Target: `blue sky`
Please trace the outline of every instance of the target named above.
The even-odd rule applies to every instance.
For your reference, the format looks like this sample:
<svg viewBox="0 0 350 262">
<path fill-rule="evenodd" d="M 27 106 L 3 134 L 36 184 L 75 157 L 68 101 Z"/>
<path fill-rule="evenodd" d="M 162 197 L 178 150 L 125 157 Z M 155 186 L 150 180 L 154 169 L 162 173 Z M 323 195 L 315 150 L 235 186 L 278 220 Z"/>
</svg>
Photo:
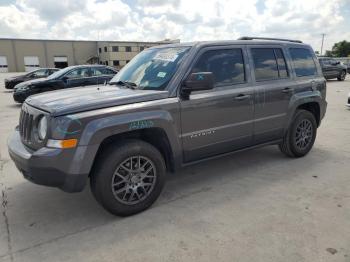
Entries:
<svg viewBox="0 0 350 262">
<path fill-rule="evenodd" d="M 299 39 L 312 45 L 315 50 L 320 50 L 322 32 L 326 34 L 324 49 L 330 49 L 335 42 L 343 40 L 350 40 L 350 0 L 296 0 L 292 1 L 280 0 L 247 0 L 243 1 L 221 0 L 94 0 L 0 0 L 0 37 L 55 39 L 128 40 L 155 41 L 167 38 L 188 41 L 224 39 L 235 39 L 243 35 L 291 38 Z"/>
</svg>

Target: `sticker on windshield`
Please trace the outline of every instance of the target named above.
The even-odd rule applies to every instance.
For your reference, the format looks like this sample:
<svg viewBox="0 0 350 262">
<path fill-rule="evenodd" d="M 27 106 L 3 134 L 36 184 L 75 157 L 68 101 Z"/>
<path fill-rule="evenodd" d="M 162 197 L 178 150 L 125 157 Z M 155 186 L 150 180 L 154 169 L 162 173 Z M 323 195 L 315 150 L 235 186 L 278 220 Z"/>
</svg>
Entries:
<svg viewBox="0 0 350 262">
<path fill-rule="evenodd" d="M 156 77 L 163 78 L 166 76 L 166 72 L 160 72 L 156 75 L 158 76 Z"/>
<path fill-rule="evenodd" d="M 158 60 L 170 62 L 174 62 L 177 59 L 178 55 L 177 53 L 171 52 L 165 53 L 165 52 L 163 53 L 157 53 L 155 57 L 154 56 L 154 60 Z"/>
</svg>

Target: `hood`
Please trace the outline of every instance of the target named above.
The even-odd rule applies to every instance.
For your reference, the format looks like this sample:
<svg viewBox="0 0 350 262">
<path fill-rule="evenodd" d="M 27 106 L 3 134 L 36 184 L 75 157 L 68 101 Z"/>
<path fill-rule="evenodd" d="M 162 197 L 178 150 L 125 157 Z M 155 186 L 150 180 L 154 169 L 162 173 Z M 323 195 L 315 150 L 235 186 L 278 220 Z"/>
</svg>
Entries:
<svg viewBox="0 0 350 262">
<path fill-rule="evenodd" d="M 54 116 L 76 113 L 90 110 L 128 104 L 133 103 L 149 101 L 163 99 L 168 97 L 168 91 L 142 90 L 135 90 L 116 87 L 118 86 L 110 86 L 96 86 L 84 87 L 53 91 L 31 96 L 26 99 L 26 103 L 37 108 L 48 112 Z"/>
<path fill-rule="evenodd" d="M 26 75 L 19 75 L 15 76 L 7 78 L 5 79 L 8 81 L 20 80 L 24 78 Z"/>
<path fill-rule="evenodd" d="M 38 83 L 47 81 L 47 78 L 37 78 L 39 79 L 35 79 L 27 81 L 20 83 L 15 86 L 15 89 L 26 86 L 30 86 L 29 85 Z"/>
</svg>

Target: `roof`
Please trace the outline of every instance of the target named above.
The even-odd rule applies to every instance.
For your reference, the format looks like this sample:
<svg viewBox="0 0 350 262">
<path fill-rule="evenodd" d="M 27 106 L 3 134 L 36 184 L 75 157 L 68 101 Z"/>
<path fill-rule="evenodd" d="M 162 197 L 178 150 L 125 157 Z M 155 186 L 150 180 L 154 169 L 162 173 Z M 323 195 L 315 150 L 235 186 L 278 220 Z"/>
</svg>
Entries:
<svg viewBox="0 0 350 262">
<path fill-rule="evenodd" d="M 280 44 L 278 45 L 299 46 L 309 46 L 308 44 L 296 42 L 283 41 L 279 40 L 221 40 L 217 41 L 205 41 L 189 42 L 185 42 L 172 44 L 162 45 L 151 47 L 152 48 L 172 47 L 186 47 L 186 46 L 190 47 L 194 46 L 199 47 L 209 46 L 213 46 L 218 45 L 216 46 L 225 45 L 273 45 Z"/>
<path fill-rule="evenodd" d="M 53 42 L 83 42 L 100 43 L 104 43 L 108 42 L 115 43 L 136 43 L 149 44 L 158 43 L 156 44 L 163 43 L 172 43 L 175 41 L 179 41 L 177 40 L 172 40 L 148 41 L 134 41 L 124 40 L 120 41 L 114 40 L 72 40 L 66 39 L 68 40 L 58 39 L 41 39 L 21 38 L 1 38 L 0 36 L 0 41 L 3 40 L 25 41 L 26 41 Z"/>
</svg>

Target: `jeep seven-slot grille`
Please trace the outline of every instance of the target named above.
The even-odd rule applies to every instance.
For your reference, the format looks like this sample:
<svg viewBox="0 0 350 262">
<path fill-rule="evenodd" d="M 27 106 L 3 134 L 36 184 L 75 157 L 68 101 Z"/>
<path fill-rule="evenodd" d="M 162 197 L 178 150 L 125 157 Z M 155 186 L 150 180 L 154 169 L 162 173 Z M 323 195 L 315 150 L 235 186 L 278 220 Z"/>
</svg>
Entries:
<svg viewBox="0 0 350 262">
<path fill-rule="evenodd" d="M 32 135 L 33 123 L 34 118 L 33 115 L 32 115 L 27 112 L 23 110 L 22 109 L 20 115 L 19 128 L 20 134 L 23 141 L 23 142 L 31 144 Z"/>
</svg>

